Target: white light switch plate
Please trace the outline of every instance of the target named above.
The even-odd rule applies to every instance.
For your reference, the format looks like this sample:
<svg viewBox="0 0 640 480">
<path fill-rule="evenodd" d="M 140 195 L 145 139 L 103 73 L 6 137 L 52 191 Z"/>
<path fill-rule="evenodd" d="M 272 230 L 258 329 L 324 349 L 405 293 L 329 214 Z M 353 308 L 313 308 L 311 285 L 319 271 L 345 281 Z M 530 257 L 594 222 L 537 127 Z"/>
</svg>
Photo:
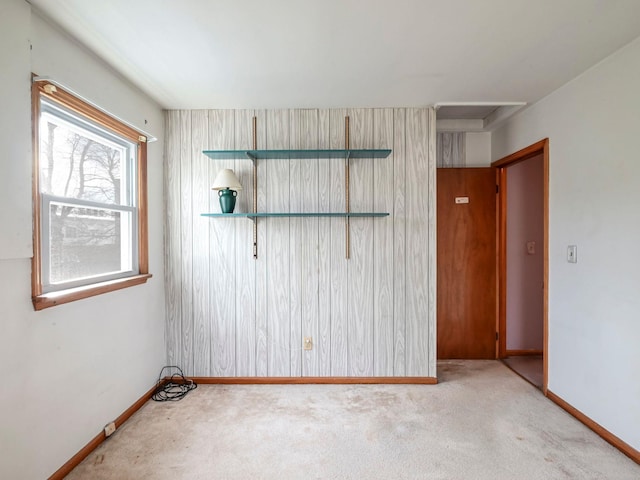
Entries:
<svg viewBox="0 0 640 480">
<path fill-rule="evenodd" d="M 536 252 L 536 242 L 534 241 L 530 241 L 526 243 L 527 253 L 530 255 L 534 255 Z"/>
<path fill-rule="evenodd" d="M 577 246 L 575 245 L 569 245 L 567 249 L 567 261 L 570 263 L 577 263 Z"/>
</svg>

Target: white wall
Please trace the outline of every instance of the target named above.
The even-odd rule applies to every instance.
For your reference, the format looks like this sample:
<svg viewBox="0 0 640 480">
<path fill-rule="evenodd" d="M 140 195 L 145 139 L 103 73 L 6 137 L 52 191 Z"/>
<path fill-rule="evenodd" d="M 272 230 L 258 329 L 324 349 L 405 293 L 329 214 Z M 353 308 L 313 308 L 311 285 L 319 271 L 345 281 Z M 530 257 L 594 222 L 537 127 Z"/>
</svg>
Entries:
<svg viewBox="0 0 640 480">
<path fill-rule="evenodd" d="M 162 141 L 149 144 L 148 156 L 150 271 L 154 276 L 147 284 L 35 312 L 31 303 L 30 280 L 31 276 L 30 257 L 31 220 L 30 71 L 56 79 L 122 118 L 162 138 L 163 119 L 160 107 L 124 81 L 95 57 L 33 13 L 27 3 L 21 0 L 3 0 L 0 10 L 0 41 L 3 59 L 1 125 L 11 125 L 11 134 L 0 139 L 3 146 L 10 140 L 13 145 L 11 156 L 2 150 L 1 198 L 3 202 L 0 235 L 0 247 L 11 251 L 2 253 L 0 263 L 0 364 L 3 368 L 4 382 L 0 392 L 0 479 L 42 479 L 52 474 L 100 431 L 105 424 L 118 416 L 153 385 L 165 359 L 162 236 Z M 12 204 L 13 212 L 9 216 L 4 210 L 15 194 L 19 201 Z M 30 57 L 29 42 L 34 46 Z"/>
<path fill-rule="evenodd" d="M 638 39 L 511 120 L 492 134 L 492 156 L 494 160 L 516 151 L 545 137 L 550 139 L 549 365 L 549 389 L 636 449 L 640 449 L 640 350 L 640 249 L 640 162 L 638 158 L 638 142 L 640 127 L 640 39 Z M 566 262 L 566 248 L 572 244 L 578 245 L 578 264 Z"/>
<path fill-rule="evenodd" d="M 23 187 L 31 180 L 30 109 L 25 107 L 30 105 L 30 71 L 28 34 L 30 13 L 29 5 L 22 1 L 3 1 L 0 5 L 0 104 L 4 113 L 0 115 L 0 179 L 11 179 L 11 182 L 3 182 L 0 191 L 0 223 L 2 230 L 0 237 L 0 259 L 23 258 L 32 255 L 32 244 L 31 227 L 32 223 L 31 204 L 31 190 Z"/>
<path fill-rule="evenodd" d="M 491 160 L 491 132 L 467 132 L 465 136 L 466 138 L 466 167 L 486 167 L 490 166 Z"/>
</svg>

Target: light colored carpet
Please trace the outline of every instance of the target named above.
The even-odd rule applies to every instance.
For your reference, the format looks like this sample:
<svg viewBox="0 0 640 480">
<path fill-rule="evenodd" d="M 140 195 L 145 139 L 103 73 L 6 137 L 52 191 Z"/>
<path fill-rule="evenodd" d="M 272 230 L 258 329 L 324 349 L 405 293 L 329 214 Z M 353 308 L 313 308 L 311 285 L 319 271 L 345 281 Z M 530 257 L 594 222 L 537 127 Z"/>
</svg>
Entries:
<svg viewBox="0 0 640 480">
<path fill-rule="evenodd" d="M 445 361 L 438 366 L 439 385 L 201 385 L 181 401 L 173 403 L 149 402 L 70 474 L 67 479 L 370 479 L 618 479 L 640 479 L 640 467 L 543 396 L 540 391 L 516 375 L 499 361 Z"/>
</svg>

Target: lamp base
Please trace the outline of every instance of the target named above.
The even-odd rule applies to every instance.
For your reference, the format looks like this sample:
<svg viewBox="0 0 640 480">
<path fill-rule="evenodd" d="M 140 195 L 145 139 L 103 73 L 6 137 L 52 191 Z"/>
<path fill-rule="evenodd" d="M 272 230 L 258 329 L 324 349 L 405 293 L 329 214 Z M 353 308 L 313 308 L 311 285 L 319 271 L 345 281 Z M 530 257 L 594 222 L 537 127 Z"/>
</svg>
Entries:
<svg viewBox="0 0 640 480">
<path fill-rule="evenodd" d="M 233 190 L 227 189 L 218 191 L 220 205 L 222 213 L 233 213 L 235 207 L 236 201 L 237 192 Z"/>
</svg>

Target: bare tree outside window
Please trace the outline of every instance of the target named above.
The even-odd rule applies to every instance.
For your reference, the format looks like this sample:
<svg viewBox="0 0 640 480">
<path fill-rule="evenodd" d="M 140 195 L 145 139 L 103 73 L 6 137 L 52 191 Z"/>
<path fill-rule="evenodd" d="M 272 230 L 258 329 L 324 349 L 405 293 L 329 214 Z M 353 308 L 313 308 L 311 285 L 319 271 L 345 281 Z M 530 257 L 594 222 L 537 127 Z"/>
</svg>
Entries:
<svg viewBox="0 0 640 480">
<path fill-rule="evenodd" d="M 131 204 L 127 189 L 126 166 L 128 149 L 125 145 L 110 141 L 50 113 L 43 113 L 41 121 L 41 172 L 42 193 L 52 197 L 49 207 L 50 282 L 59 283 L 123 270 L 132 267 L 122 263 L 131 257 L 123 251 L 123 228 L 130 232 L 132 220 L 130 212 L 116 210 L 115 206 Z M 74 200 L 90 202 L 96 205 L 77 205 Z"/>
</svg>

